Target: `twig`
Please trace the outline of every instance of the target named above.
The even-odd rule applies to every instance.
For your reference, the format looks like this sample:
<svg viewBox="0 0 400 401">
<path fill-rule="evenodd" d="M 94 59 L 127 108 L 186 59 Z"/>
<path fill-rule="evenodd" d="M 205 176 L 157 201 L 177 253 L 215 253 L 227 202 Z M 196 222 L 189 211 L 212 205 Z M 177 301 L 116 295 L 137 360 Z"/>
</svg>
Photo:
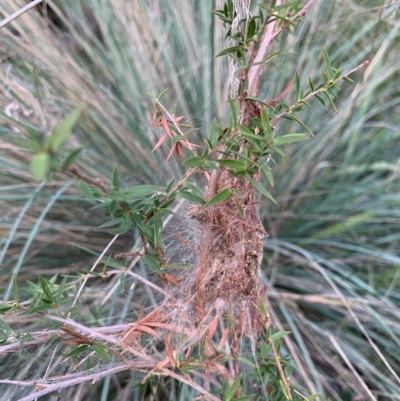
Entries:
<svg viewBox="0 0 400 401">
<path fill-rule="evenodd" d="M 0 29 L 7 25 L 7 24 L 11 22 L 15 19 L 19 17 L 23 14 L 28 11 L 32 8 L 39 4 L 45 0 L 36 0 L 32 2 L 23 7 L 8 17 L 4 19 L 0 22 Z"/>
<path fill-rule="evenodd" d="M 167 297 L 171 296 L 164 290 L 158 286 L 149 281 L 143 277 L 137 274 L 127 270 L 111 270 L 113 271 L 108 271 L 104 274 L 107 276 L 114 274 L 119 274 L 124 273 L 126 274 L 134 277 L 139 281 L 153 288 L 163 294 Z"/>
<path fill-rule="evenodd" d="M 80 172 L 76 166 L 72 165 L 65 169 L 65 170 L 76 176 L 77 178 L 82 180 L 89 184 L 93 185 L 101 189 L 105 195 L 107 195 L 109 191 L 99 178 L 95 179 L 92 178 Z"/>
<path fill-rule="evenodd" d="M 213 395 L 207 391 L 201 386 L 196 383 L 195 381 L 191 380 L 189 380 L 183 377 L 168 369 L 165 368 L 161 370 L 164 376 L 170 376 L 194 388 L 195 389 L 212 401 L 221 401 L 221 399 Z"/>
<path fill-rule="evenodd" d="M 326 91 L 328 86 L 332 86 L 344 79 L 348 77 L 348 76 L 369 64 L 369 63 L 368 59 L 362 63 L 345 74 L 332 81 L 329 81 L 328 84 L 315 91 L 310 93 L 304 98 L 299 102 L 297 102 L 291 106 L 290 106 L 289 110 L 286 110 L 273 118 L 272 118 L 270 122 L 273 126 L 275 122 L 284 116 L 291 113 L 292 110 L 300 104 L 307 101 L 309 99 L 322 92 Z"/>
<path fill-rule="evenodd" d="M 309 9 L 317 0 L 311 0 L 289 21 L 293 22 L 299 18 L 303 17 L 308 11 Z M 286 21 L 285 20 L 282 24 L 282 25 L 275 33 L 272 39 L 273 39 L 279 35 L 290 23 Z"/>
<path fill-rule="evenodd" d="M 260 47 L 255 58 L 254 63 L 260 63 L 260 64 L 253 66 L 250 71 L 249 78 L 249 83 L 248 96 L 257 96 L 258 88 L 258 83 L 262 73 L 264 65 L 263 61 L 266 57 L 270 46 L 272 42 L 289 24 L 289 22 L 283 22 L 281 27 L 275 31 L 277 21 L 272 22 L 266 28 L 261 43 Z M 310 0 L 290 21 L 293 22 L 299 18 L 304 16 L 310 8 L 317 0 Z M 283 0 L 276 0 L 276 6 L 280 6 Z"/>
<path fill-rule="evenodd" d="M 50 381 L 47 378 L 41 385 L 41 381 L 37 381 L 33 384 L 38 385 L 46 386 L 46 388 L 42 390 L 33 393 L 25 397 L 20 399 L 19 401 L 32 401 L 40 397 L 55 391 L 89 381 L 94 382 L 99 380 L 103 378 L 123 371 L 128 370 L 133 368 L 133 366 L 128 366 L 124 364 L 121 364 L 103 371 L 88 375 L 82 375 L 82 373 L 78 376 L 68 380 L 61 381 L 63 377 L 59 377 L 55 380 L 59 380 L 54 384 L 46 384 L 45 382 Z M 136 369 L 144 368 L 141 366 L 149 364 L 137 364 Z"/>
<path fill-rule="evenodd" d="M 94 271 L 94 270 L 101 261 L 103 257 L 111 246 L 119 236 L 119 234 L 115 235 L 106 247 L 98 258 L 93 265 L 90 270 L 91 272 Z M 86 277 L 82 283 L 76 295 L 72 304 L 72 307 L 74 307 L 76 302 L 78 299 L 82 290 L 86 283 L 88 279 L 88 277 Z"/>
<path fill-rule="evenodd" d="M 249 72 L 249 79 L 248 91 L 248 96 L 257 96 L 258 90 L 258 85 L 261 74 L 264 66 L 261 62 L 264 60 L 268 52 L 271 43 L 272 43 L 274 31 L 277 23 L 276 20 L 265 27 L 264 35 L 263 35 L 260 46 L 254 59 L 254 64 L 261 63 L 253 66 L 252 67 Z M 283 0 L 276 0 L 276 6 L 280 6 Z"/>
<path fill-rule="evenodd" d="M 181 136 L 185 137 L 185 134 L 184 134 L 175 120 L 175 119 L 161 103 L 158 99 L 155 99 L 155 102 L 159 107 L 163 113 L 167 115 L 168 119 L 172 122 L 174 126 L 177 130 Z"/>
<path fill-rule="evenodd" d="M 290 386 L 283 371 L 278 353 L 277 353 L 273 340 L 270 340 L 270 344 L 271 344 L 275 360 L 277 366 L 281 377 L 282 381 L 284 384 L 287 394 L 289 400 L 292 400 L 292 398 Z"/>
</svg>

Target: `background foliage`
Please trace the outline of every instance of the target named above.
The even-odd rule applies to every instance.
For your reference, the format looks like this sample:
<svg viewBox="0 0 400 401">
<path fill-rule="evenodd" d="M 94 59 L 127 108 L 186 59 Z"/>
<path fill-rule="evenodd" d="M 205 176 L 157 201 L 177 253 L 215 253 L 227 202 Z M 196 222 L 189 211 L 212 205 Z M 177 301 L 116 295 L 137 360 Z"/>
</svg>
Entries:
<svg viewBox="0 0 400 401">
<path fill-rule="evenodd" d="M 305 86 L 309 77 L 319 77 L 323 68 L 322 47 L 326 48 L 333 66 L 342 67 L 345 72 L 368 58 L 371 65 L 353 77 L 355 84 L 345 83 L 337 101 L 338 115 L 316 102 L 302 118 L 317 136 L 311 141 L 290 146 L 274 168 L 275 188 L 266 187 L 280 205 L 262 204 L 262 214 L 269 237 L 265 242 L 263 277 L 267 285 L 270 312 L 276 327 L 293 332 L 284 341 L 284 351 L 290 354 L 297 369 L 296 380 L 312 392 L 320 392 L 321 399 L 350 400 L 362 394 L 369 399 L 395 399 L 400 392 L 399 328 L 399 178 L 400 168 L 398 152 L 399 132 L 399 40 L 398 3 L 388 1 L 320 0 L 295 31 L 286 34 L 288 54 L 268 67 L 260 97 L 268 99 L 278 95 L 297 72 Z M 168 87 L 163 103 L 174 104 L 191 125 L 201 128 L 196 139 L 200 143 L 215 115 L 222 122 L 228 105 L 224 102 L 228 89 L 226 59 L 212 59 L 223 47 L 224 27 L 211 15 L 209 2 L 96 0 L 70 1 L 60 3 L 59 28 L 35 12 L 29 12 L 3 30 L 0 39 L 0 106 L 3 111 L 46 132 L 78 104 L 86 103 L 88 107 L 68 144 L 69 149 L 85 144 L 84 158 L 78 163 L 82 171 L 109 184 L 113 167 L 118 166 L 124 185 L 164 183 L 173 175 L 179 177 L 179 167 L 173 162 L 166 164 L 164 156 L 150 153 L 158 133 L 150 128 L 152 105 L 147 92 L 156 94 Z M 47 277 L 89 269 L 110 240 L 109 230 L 96 228 L 104 222 L 102 215 L 90 211 L 69 175 L 59 173 L 51 182 L 39 185 L 33 182 L 29 168 L 29 153 L 20 150 L 21 134 L 5 123 L 0 126 L 1 188 L 1 283 L 3 301 L 13 299 L 12 284 L 15 276 L 20 288 L 31 289 L 39 273 Z M 113 281 L 98 279 L 89 283 L 82 307 L 87 319 L 107 324 L 123 322 L 143 301 L 145 289 L 120 291 Z M 19 361 L 4 359 L 0 370 L 15 371 L 15 378 L 43 375 L 51 357 L 49 349 L 41 355 L 22 353 Z M 92 387 L 80 387 L 77 399 L 117 399 L 118 384 L 109 378 Z M 111 246 L 114 253 L 129 250 L 135 239 L 126 234 Z M 4 16 L 19 8 L 17 1 L 4 0 L 0 8 Z M 173 399 L 190 399 L 190 389 L 180 389 Z M 285 120 L 279 129 L 283 132 L 299 131 L 290 127 L 293 122 Z M 132 392 L 139 399 L 140 391 L 125 386 L 118 398 Z M 1 386 L 0 395 L 9 396 L 10 387 Z M 31 328 L 24 323 L 23 330 L 28 331 L 36 327 L 33 320 Z M 21 360 L 27 368 L 19 374 Z M 158 301 L 150 294 L 148 304 Z M 286 97 L 293 100 L 294 90 Z M 142 265 L 140 274 L 147 274 Z"/>
</svg>

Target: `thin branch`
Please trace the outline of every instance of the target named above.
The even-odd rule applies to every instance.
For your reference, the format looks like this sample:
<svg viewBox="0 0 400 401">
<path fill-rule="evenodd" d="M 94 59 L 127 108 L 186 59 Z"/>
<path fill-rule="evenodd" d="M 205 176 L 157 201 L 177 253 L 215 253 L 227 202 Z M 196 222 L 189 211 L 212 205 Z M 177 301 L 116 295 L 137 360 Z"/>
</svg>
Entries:
<svg viewBox="0 0 400 401">
<path fill-rule="evenodd" d="M 119 236 L 119 233 L 112 238 L 112 239 L 100 255 L 91 268 L 90 271 L 93 272 L 94 270 L 101 261 L 103 257 L 111 246 Z M 89 277 L 86 277 L 82 283 L 76 295 L 72 304 L 72 307 L 74 307 Z"/>
<path fill-rule="evenodd" d="M 289 400 L 292 400 L 292 398 L 290 386 L 286 377 L 283 371 L 279 356 L 276 350 L 273 340 L 270 340 L 270 344 L 271 344 L 275 360 L 277 366 L 281 377 L 282 381 L 284 384 L 287 394 Z"/>
<path fill-rule="evenodd" d="M 213 395 L 207 391 L 201 386 L 196 383 L 195 381 L 187 379 L 182 376 L 177 374 L 174 372 L 168 369 L 165 368 L 161 370 L 164 376 L 170 376 L 194 388 L 195 389 L 212 401 L 221 401 L 221 399 Z"/>
<path fill-rule="evenodd" d="M 11 22 L 15 19 L 19 17 L 23 14 L 28 11 L 32 8 L 39 4 L 45 0 L 36 0 L 32 2 L 23 7 L 0 22 L 0 29 L 7 25 L 7 24 Z"/>
<path fill-rule="evenodd" d="M 257 65 L 252 67 L 250 71 L 249 77 L 249 81 L 248 96 L 257 96 L 259 80 L 263 71 L 264 65 L 263 61 L 267 56 L 270 46 L 274 39 L 281 34 L 284 29 L 289 25 L 289 22 L 284 21 L 279 29 L 275 31 L 275 28 L 277 24 L 277 20 L 268 25 L 265 30 L 261 43 L 260 47 L 255 58 L 254 63 L 261 63 Z M 299 18 L 304 16 L 310 8 L 317 0 L 310 0 L 290 21 L 293 22 Z M 282 0 L 276 0 L 276 6 L 282 5 Z"/>
<path fill-rule="evenodd" d="M 109 191 L 99 178 L 95 179 L 92 178 L 80 172 L 76 166 L 77 165 L 72 165 L 67 168 L 64 170 L 69 172 L 72 174 L 77 178 L 82 180 L 89 184 L 93 185 L 101 189 L 105 195 L 107 195 Z"/>
<path fill-rule="evenodd" d="M 42 390 L 33 393 L 25 397 L 20 399 L 19 401 L 32 401 L 40 397 L 67 387 L 74 386 L 81 383 L 88 382 L 94 382 L 111 375 L 127 370 L 132 369 L 132 366 L 128 366 L 124 364 L 121 364 L 103 371 L 88 375 L 80 374 L 81 375 L 72 379 L 61 381 L 63 377 L 58 377 L 59 382 L 52 384 L 46 384 L 45 382 L 50 381 L 47 378 L 42 385 L 41 381 L 37 381 L 33 384 L 37 385 L 46 386 L 46 388 Z M 140 369 L 139 364 L 136 368 Z"/>
<path fill-rule="evenodd" d="M 258 50 L 257 54 L 254 59 L 254 63 L 260 63 L 252 67 L 249 72 L 249 79 L 248 91 L 248 96 L 252 96 L 256 97 L 259 89 L 258 85 L 260 77 L 262 73 L 264 65 L 261 62 L 265 59 L 268 52 L 273 39 L 273 36 L 277 22 L 275 21 L 266 26 L 264 34 L 262 38 L 260 46 Z M 282 0 L 276 0 L 276 6 L 282 5 Z"/>
<path fill-rule="evenodd" d="M 293 22 L 299 18 L 303 17 L 308 11 L 310 8 L 317 0 L 310 0 L 291 20 L 289 21 Z M 285 20 L 282 25 L 275 33 L 272 39 L 274 39 L 281 34 L 284 29 L 291 24 Z"/>
<path fill-rule="evenodd" d="M 291 106 L 290 106 L 289 110 L 286 110 L 278 115 L 271 119 L 271 125 L 274 125 L 275 122 L 284 116 L 291 113 L 292 110 L 300 104 L 317 95 L 322 92 L 326 91 L 328 87 L 330 87 L 334 85 L 344 79 L 345 79 L 353 73 L 357 71 L 370 63 L 369 62 L 368 60 L 367 60 L 362 63 L 345 74 L 332 81 L 328 82 L 328 84 L 315 91 L 310 93 L 304 98 L 299 102 L 297 102 Z"/>
<path fill-rule="evenodd" d="M 117 274 L 125 273 L 126 274 L 134 277 L 139 281 L 153 288 L 167 297 L 171 296 L 164 290 L 158 286 L 149 281 L 143 277 L 137 274 L 127 270 L 113 270 L 105 273 L 106 276 Z"/>
</svg>

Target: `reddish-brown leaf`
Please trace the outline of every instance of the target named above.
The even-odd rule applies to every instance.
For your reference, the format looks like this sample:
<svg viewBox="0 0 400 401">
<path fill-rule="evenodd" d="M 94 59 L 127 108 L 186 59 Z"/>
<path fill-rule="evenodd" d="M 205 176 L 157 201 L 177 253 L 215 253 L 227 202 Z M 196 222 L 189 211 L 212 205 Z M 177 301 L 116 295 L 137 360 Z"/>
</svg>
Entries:
<svg viewBox="0 0 400 401">
<path fill-rule="evenodd" d="M 162 145 L 165 141 L 167 137 L 167 133 L 164 133 L 160 139 L 157 143 L 152 150 L 152 152 L 153 152 Z"/>
<path fill-rule="evenodd" d="M 217 314 L 211 321 L 209 325 L 209 327 L 207 335 L 207 340 L 211 340 L 211 339 L 215 332 L 217 328 L 219 319 L 220 318 L 220 314 Z"/>
<path fill-rule="evenodd" d="M 218 346 L 218 352 L 221 351 L 221 350 L 223 347 L 224 346 L 229 334 L 229 329 L 227 328 L 225 329 Z"/>
<path fill-rule="evenodd" d="M 135 330 L 139 330 L 147 333 L 152 335 L 156 337 L 160 337 L 160 335 L 154 330 L 147 326 L 143 325 L 138 325 L 134 327 Z"/>
<path fill-rule="evenodd" d="M 175 134 L 171 129 L 168 124 L 168 122 L 164 116 L 161 116 L 161 121 L 164 128 L 168 135 L 169 136 L 172 138 Z"/>
<path fill-rule="evenodd" d="M 176 365 L 174 356 L 170 346 L 166 338 L 165 337 L 164 341 L 168 358 L 172 366 L 175 368 L 175 364 Z"/>
<path fill-rule="evenodd" d="M 177 152 L 177 156 L 179 156 L 184 159 L 184 154 L 181 142 L 177 142 L 176 147 Z"/>
<path fill-rule="evenodd" d="M 173 144 L 169 153 L 166 160 L 168 161 L 174 152 L 176 148 L 176 144 Z"/>
<path fill-rule="evenodd" d="M 175 277 L 170 274 L 163 272 L 163 275 L 160 276 L 161 281 L 165 284 L 171 283 L 178 287 L 179 287 L 179 283 Z"/>
</svg>

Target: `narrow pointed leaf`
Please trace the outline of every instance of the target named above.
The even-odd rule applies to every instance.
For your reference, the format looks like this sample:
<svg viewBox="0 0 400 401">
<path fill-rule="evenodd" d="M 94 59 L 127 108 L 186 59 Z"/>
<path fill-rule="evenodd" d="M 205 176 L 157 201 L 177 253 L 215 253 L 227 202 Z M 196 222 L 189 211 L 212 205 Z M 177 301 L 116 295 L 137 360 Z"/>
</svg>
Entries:
<svg viewBox="0 0 400 401">
<path fill-rule="evenodd" d="M 244 49 L 244 46 L 242 45 L 237 45 L 230 47 L 223 50 L 213 57 L 216 58 L 225 55 L 237 52 L 238 51 L 240 51 Z"/>
<path fill-rule="evenodd" d="M 241 171 L 239 170 L 244 170 L 246 169 L 246 165 L 243 163 L 236 160 L 228 159 L 217 159 L 216 162 L 226 167 L 235 169 Z"/>
<path fill-rule="evenodd" d="M 49 145 L 50 149 L 54 152 L 63 144 L 74 128 L 78 121 L 82 113 L 86 106 L 87 105 L 82 105 L 73 111 L 64 118 L 51 132 L 49 140 Z"/>
<path fill-rule="evenodd" d="M 132 198 L 138 198 L 143 197 L 147 195 L 153 194 L 156 192 L 163 192 L 163 188 L 159 186 L 153 185 L 140 185 L 129 188 L 122 193 Z"/>
<path fill-rule="evenodd" d="M 41 181 L 45 179 L 49 171 L 50 165 L 50 155 L 47 153 L 42 152 L 34 156 L 31 166 L 31 171 L 33 176 L 37 181 Z"/>
<path fill-rule="evenodd" d="M 132 219 L 130 214 L 129 213 L 125 213 L 123 217 L 121 226 L 118 228 L 113 230 L 112 233 L 113 234 L 115 235 L 120 234 L 120 235 L 124 234 L 130 230 L 132 226 Z"/>
<path fill-rule="evenodd" d="M 277 137 L 274 138 L 274 144 L 275 146 L 279 146 L 288 143 L 292 143 L 305 140 L 310 139 L 309 135 L 308 134 L 296 133 L 292 133 L 294 134 L 289 134 Z"/>
<path fill-rule="evenodd" d="M 96 354 L 102 358 L 107 360 L 111 360 L 111 357 L 105 348 L 99 343 L 94 343 L 92 346 L 93 350 L 97 353 Z"/>
<path fill-rule="evenodd" d="M 253 186 L 261 193 L 272 201 L 276 204 L 278 204 L 277 203 L 270 193 L 258 182 L 251 177 L 246 177 Z"/>
<path fill-rule="evenodd" d="M 232 193 L 232 190 L 229 188 L 225 188 L 209 200 L 206 204 L 206 206 L 210 206 L 218 203 L 230 197 Z"/>
<path fill-rule="evenodd" d="M 92 192 L 88 184 L 82 180 L 79 180 L 77 184 L 78 187 L 83 197 L 89 200 L 94 200 L 94 197 Z"/>
<path fill-rule="evenodd" d="M 204 205 L 206 202 L 200 197 L 199 196 L 188 191 L 183 190 L 181 191 L 180 191 L 178 195 L 183 198 L 195 203 L 198 204 Z"/>
<path fill-rule="evenodd" d="M 80 147 L 74 149 L 69 152 L 63 163 L 63 167 L 66 168 L 72 165 L 79 157 L 84 148 L 84 146 L 80 146 Z"/>
<path fill-rule="evenodd" d="M 223 131 L 221 127 L 218 124 L 215 118 L 214 118 L 211 124 L 209 138 L 210 144 L 212 148 L 214 148 L 218 142 L 219 138 L 223 135 Z"/>
<path fill-rule="evenodd" d="M 119 173 L 117 167 L 114 167 L 112 178 L 112 183 L 114 191 L 119 191 L 121 182 L 120 179 Z"/>
<path fill-rule="evenodd" d="M 142 259 L 148 266 L 159 274 L 162 275 L 162 271 L 160 267 L 160 263 L 153 257 L 149 255 L 144 255 L 143 254 Z"/>
</svg>

